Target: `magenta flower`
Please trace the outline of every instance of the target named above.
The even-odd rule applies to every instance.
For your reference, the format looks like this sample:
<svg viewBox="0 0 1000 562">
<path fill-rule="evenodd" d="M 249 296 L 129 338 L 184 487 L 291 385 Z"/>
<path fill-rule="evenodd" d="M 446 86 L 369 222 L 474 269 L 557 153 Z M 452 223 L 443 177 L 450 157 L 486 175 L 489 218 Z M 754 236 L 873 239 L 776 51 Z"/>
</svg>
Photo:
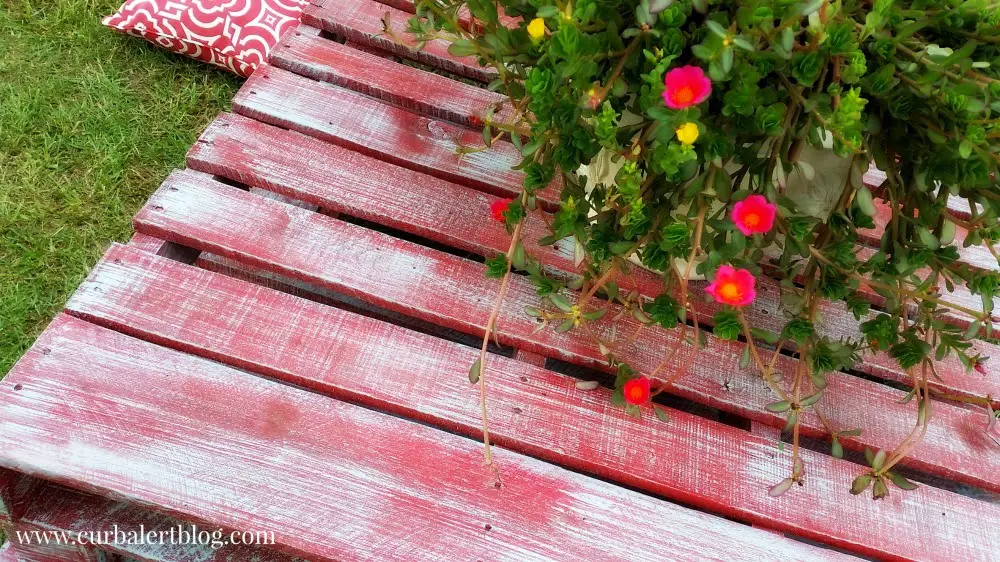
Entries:
<svg viewBox="0 0 1000 562">
<path fill-rule="evenodd" d="M 754 194 L 736 203 L 732 211 L 732 220 L 740 231 L 746 236 L 751 236 L 752 234 L 769 232 L 773 226 L 776 213 L 776 206 L 768 202 L 765 196 Z"/>
<path fill-rule="evenodd" d="M 663 94 L 664 101 L 667 107 L 673 109 L 683 109 L 704 102 L 711 93 L 711 82 L 700 67 L 692 66 L 684 66 L 670 70 L 666 75 L 664 82 L 665 88 Z"/>
<path fill-rule="evenodd" d="M 706 292 L 713 296 L 718 303 L 734 306 L 746 306 L 753 302 L 756 296 L 755 287 L 755 277 L 746 269 L 735 269 L 729 265 L 722 265 L 718 268 L 714 281 L 705 288 Z"/>
</svg>

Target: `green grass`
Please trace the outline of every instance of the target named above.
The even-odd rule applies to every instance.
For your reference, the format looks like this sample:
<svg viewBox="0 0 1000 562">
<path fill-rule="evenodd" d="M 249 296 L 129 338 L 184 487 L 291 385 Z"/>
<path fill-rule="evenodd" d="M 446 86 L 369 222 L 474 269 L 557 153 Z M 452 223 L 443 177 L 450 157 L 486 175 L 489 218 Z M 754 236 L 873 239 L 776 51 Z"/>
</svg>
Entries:
<svg viewBox="0 0 1000 562">
<path fill-rule="evenodd" d="M 113 241 L 127 241 L 132 233 L 130 218 L 173 168 L 183 166 L 185 152 L 208 122 L 228 106 L 240 83 L 236 77 L 206 65 L 164 52 L 136 38 L 123 36 L 100 25 L 100 18 L 116 10 L 121 0 L 5 0 L 0 8 L 0 140 L 0 376 L 4 375 L 63 305 L 80 281 Z"/>
</svg>

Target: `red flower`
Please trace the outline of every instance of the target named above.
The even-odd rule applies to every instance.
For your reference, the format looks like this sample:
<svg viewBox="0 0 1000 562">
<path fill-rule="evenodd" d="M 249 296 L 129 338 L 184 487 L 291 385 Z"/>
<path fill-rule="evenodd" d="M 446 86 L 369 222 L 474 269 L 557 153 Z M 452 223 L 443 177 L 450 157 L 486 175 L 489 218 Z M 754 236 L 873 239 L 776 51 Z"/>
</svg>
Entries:
<svg viewBox="0 0 1000 562">
<path fill-rule="evenodd" d="M 755 299 L 755 279 L 749 271 L 744 269 L 735 269 L 729 265 L 722 265 L 717 269 L 715 280 L 705 288 L 706 292 L 713 296 L 718 303 L 734 306 L 747 306 Z"/>
<path fill-rule="evenodd" d="M 512 199 L 496 199 L 490 205 L 490 211 L 493 218 L 495 220 L 502 223 L 506 221 L 504 214 L 508 209 L 509 205 L 512 201 Z"/>
<path fill-rule="evenodd" d="M 732 211 L 732 219 L 740 231 L 746 236 L 750 236 L 755 233 L 767 233 L 773 226 L 776 213 L 776 206 L 768 202 L 765 196 L 754 194 L 736 203 Z"/>
<path fill-rule="evenodd" d="M 973 368 L 978 372 L 983 375 L 987 375 L 988 373 L 985 366 L 986 361 L 989 357 L 981 357 L 976 359 L 974 363 Z"/>
<path fill-rule="evenodd" d="M 664 81 L 665 88 L 663 94 L 664 101 L 667 107 L 673 109 L 682 109 L 705 102 L 711 93 L 711 82 L 700 67 L 692 66 L 683 66 L 669 71 L 666 75 Z"/>
<path fill-rule="evenodd" d="M 640 405 L 646 403 L 650 397 L 650 380 L 644 376 L 639 378 L 633 379 L 626 382 L 623 388 L 623 394 L 627 403 L 634 405 Z"/>
</svg>

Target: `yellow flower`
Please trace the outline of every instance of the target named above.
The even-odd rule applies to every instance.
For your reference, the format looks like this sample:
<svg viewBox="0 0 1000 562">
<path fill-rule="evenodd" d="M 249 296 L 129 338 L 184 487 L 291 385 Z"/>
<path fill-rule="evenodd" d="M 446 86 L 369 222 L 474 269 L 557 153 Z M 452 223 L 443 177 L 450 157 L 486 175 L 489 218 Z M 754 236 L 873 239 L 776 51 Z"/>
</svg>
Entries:
<svg viewBox="0 0 1000 562">
<path fill-rule="evenodd" d="M 675 132 L 678 141 L 685 145 L 692 145 L 697 139 L 699 135 L 699 131 L 698 126 L 694 123 L 688 122 L 676 129 Z"/>
<path fill-rule="evenodd" d="M 725 39 L 724 37 L 723 44 L 725 46 L 730 46 L 732 43 L 733 42 L 731 38 L 727 37 Z"/>
<path fill-rule="evenodd" d="M 527 31 L 533 42 L 538 42 L 545 36 L 545 24 L 543 18 L 535 18 L 527 25 Z"/>
</svg>

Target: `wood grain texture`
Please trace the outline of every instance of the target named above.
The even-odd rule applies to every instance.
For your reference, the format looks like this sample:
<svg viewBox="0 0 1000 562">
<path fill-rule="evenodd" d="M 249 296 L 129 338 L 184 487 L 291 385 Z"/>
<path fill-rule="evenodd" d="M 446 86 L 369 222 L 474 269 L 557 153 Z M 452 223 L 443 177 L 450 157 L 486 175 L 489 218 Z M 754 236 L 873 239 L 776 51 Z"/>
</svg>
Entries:
<svg viewBox="0 0 1000 562">
<path fill-rule="evenodd" d="M 257 196 L 216 182 L 165 183 L 134 220 L 137 230 L 365 300 L 371 304 L 472 334 L 482 335 L 482 323 L 489 315 L 498 281 L 484 278 L 481 264 Z M 992 490 L 1000 490 L 1000 459 L 991 440 L 983 433 L 983 414 L 940 403 L 935 410 L 935 421 L 918 451 L 906 460 L 907 465 Z M 838 372 L 827 377 L 830 389 L 823 403 L 828 417 L 836 427 L 865 427 L 864 436 L 843 440 L 848 448 L 891 448 L 909 432 L 915 416 L 915 405 L 898 403 L 904 392 Z M 678 381 L 672 391 L 691 400 L 781 427 L 786 421 L 763 408 L 775 399 L 751 370 L 737 369 L 742 345 L 713 339 L 709 348 L 697 354 L 690 372 Z M 537 323 L 523 312 L 524 307 L 539 305 L 534 288 L 521 276 L 513 276 L 496 334 L 501 343 L 590 367 L 608 369 L 605 360 L 591 340 L 579 332 L 559 333 L 547 328 L 534 334 Z M 631 348 L 621 350 L 619 357 L 641 372 L 651 372 L 675 343 L 676 333 L 647 328 Z M 803 432 L 812 435 L 823 435 L 821 423 L 811 414 L 803 417 Z M 618 322 L 619 333 L 631 334 L 637 325 L 629 314 Z M 791 375 L 795 365 L 790 358 L 778 358 L 776 371 Z M 677 369 L 686 358 L 682 352 L 667 362 L 666 373 Z M 610 319 L 593 327 L 606 339 L 611 339 Z M 613 304 L 606 318 L 617 314 Z"/>
<path fill-rule="evenodd" d="M 412 113 L 346 89 L 320 82 L 271 66 L 260 66 L 232 101 L 234 111 L 260 121 L 300 132 L 412 169 L 501 196 L 513 197 L 521 193 L 523 174 L 510 168 L 521 161 L 520 153 L 507 141 L 496 141 L 490 150 L 461 155 L 456 152 L 459 146 L 483 146 L 480 132 Z M 539 199 L 552 209 L 558 201 L 559 187 L 554 184 L 539 194 Z"/>
<path fill-rule="evenodd" d="M 660 422 L 647 407 L 641 421 L 627 417 L 610 403 L 607 388 L 584 392 L 575 388 L 575 380 L 520 361 L 490 355 L 490 432 L 503 446 L 737 518 L 880 556 L 919 557 L 919 546 L 909 541 L 882 540 L 917 527 L 928 530 L 925 546 L 952 543 L 966 545 L 976 541 L 954 540 L 953 532 L 979 534 L 981 529 L 965 527 L 971 515 L 985 526 L 998 508 L 923 485 L 912 494 L 895 493 L 881 503 L 849 495 L 848 484 L 861 467 L 806 450 L 807 484 L 778 499 L 767 497 L 766 489 L 785 475 L 791 450 L 779 451 L 773 436 L 758 437 L 739 429 L 668 408 L 670 423 Z M 142 338 L 297 384 L 322 393 L 382 409 L 477 437 L 479 430 L 477 387 L 467 384 L 466 369 L 477 353 L 474 349 L 211 273 L 197 270 L 122 247 L 113 248 L 68 306 L 71 313 Z M 286 318 L 295 318 L 294 328 L 289 328 Z"/>
<path fill-rule="evenodd" d="M 165 243 L 164 241 L 155 237 L 140 233 L 135 233 L 127 243 L 143 250 L 154 254 L 158 254 Z"/>
<path fill-rule="evenodd" d="M 269 61 L 271 65 L 359 92 L 434 118 L 452 121 L 462 125 L 481 129 L 484 123 L 483 117 L 488 107 L 495 106 L 504 108 L 495 113 L 492 120 L 499 123 L 511 122 L 513 113 L 505 96 L 453 80 L 447 77 L 388 60 L 312 34 L 307 26 L 303 26 L 294 31 L 271 53 Z"/>
<path fill-rule="evenodd" d="M 63 553 L 54 553 L 50 551 L 34 552 L 29 552 L 18 548 L 8 540 L 0 546 L 0 562 L 94 562 L 90 560 L 78 558 L 68 557 Z M 98 562 L 113 562 L 106 559 Z"/>
<path fill-rule="evenodd" d="M 741 560 L 836 558 L 840 556 L 788 540 L 782 541 L 752 528 L 642 495 L 500 448 L 496 459 L 504 468 L 505 485 L 496 489 L 475 441 L 251 375 L 211 361 L 183 354 L 67 317 L 59 317 L 0 386 L 0 462 L 32 474 L 101 491 L 130 501 L 227 528 L 273 530 L 280 549 L 315 560 L 414 560 L 465 559 L 532 560 L 621 560 L 650 558 L 668 552 L 681 558 Z"/>
<path fill-rule="evenodd" d="M 407 20 L 413 15 L 369 0 L 315 0 L 303 10 L 302 23 L 343 37 L 349 41 L 369 46 L 485 83 L 496 78 L 496 70 L 479 66 L 475 57 L 455 57 L 448 52 L 448 43 L 442 40 L 428 41 L 420 51 L 415 48 L 416 43 L 407 31 Z M 383 23 L 387 17 L 389 26 L 387 32 Z"/>
<path fill-rule="evenodd" d="M 302 562 L 298 558 L 268 550 L 263 547 L 227 544 L 214 547 L 209 544 L 197 544 L 193 541 L 187 544 L 171 544 L 169 531 L 181 527 L 190 532 L 191 524 L 148 509 L 143 509 L 134 505 L 45 483 L 36 491 L 19 524 L 21 530 L 35 530 L 52 533 L 65 533 L 72 538 L 82 536 L 89 544 L 100 543 L 99 548 L 107 553 L 125 556 L 132 560 L 146 562 Z M 129 533 L 155 538 L 153 542 L 133 542 L 127 539 Z M 215 532 L 217 528 L 198 527 L 199 531 Z M 122 541 L 114 542 L 115 532 L 121 533 Z M 168 538 L 165 542 L 158 542 L 161 531 Z M 227 540 L 230 530 L 226 530 L 222 540 Z"/>
<path fill-rule="evenodd" d="M 237 115 L 223 114 L 210 125 L 188 153 L 189 167 L 311 203 L 323 208 L 377 223 L 486 257 L 507 251 L 510 235 L 490 217 L 488 208 L 497 197 L 412 171 L 291 131 L 280 129 Z M 939 379 L 931 383 L 936 390 L 966 396 L 993 395 L 1000 407 L 1000 374 L 993 370 L 986 375 L 967 373 L 959 361 L 953 356 L 938 364 Z M 549 231 L 537 214 L 527 216 L 523 237 L 526 250 L 554 272 L 564 275 L 576 274 L 572 248 L 565 239 L 552 246 L 538 246 L 536 241 Z M 767 277 L 760 277 L 758 299 L 745 310 L 752 325 L 780 333 L 786 319 L 779 302 L 780 284 Z M 841 303 L 823 303 L 820 308 L 819 332 L 832 338 L 860 339 L 859 324 Z M 890 356 L 884 354 L 867 357 L 857 368 L 866 373 L 909 385 L 910 378 Z M 636 267 L 630 277 L 618 280 L 622 289 L 635 289 L 651 299 L 663 291 L 664 282 L 660 276 Z M 983 355 L 1000 357 L 1000 346 L 981 341 L 975 343 L 975 350 Z M 707 323 L 718 308 L 714 303 L 698 304 L 701 320 Z M 694 281 L 692 291 L 699 295 L 705 284 Z"/>
<path fill-rule="evenodd" d="M 15 499 L 18 495 L 16 489 L 21 477 L 18 473 L 8 470 L 0 469 L 0 525 L 9 525 L 14 518 L 16 510 L 14 506 Z"/>
</svg>

